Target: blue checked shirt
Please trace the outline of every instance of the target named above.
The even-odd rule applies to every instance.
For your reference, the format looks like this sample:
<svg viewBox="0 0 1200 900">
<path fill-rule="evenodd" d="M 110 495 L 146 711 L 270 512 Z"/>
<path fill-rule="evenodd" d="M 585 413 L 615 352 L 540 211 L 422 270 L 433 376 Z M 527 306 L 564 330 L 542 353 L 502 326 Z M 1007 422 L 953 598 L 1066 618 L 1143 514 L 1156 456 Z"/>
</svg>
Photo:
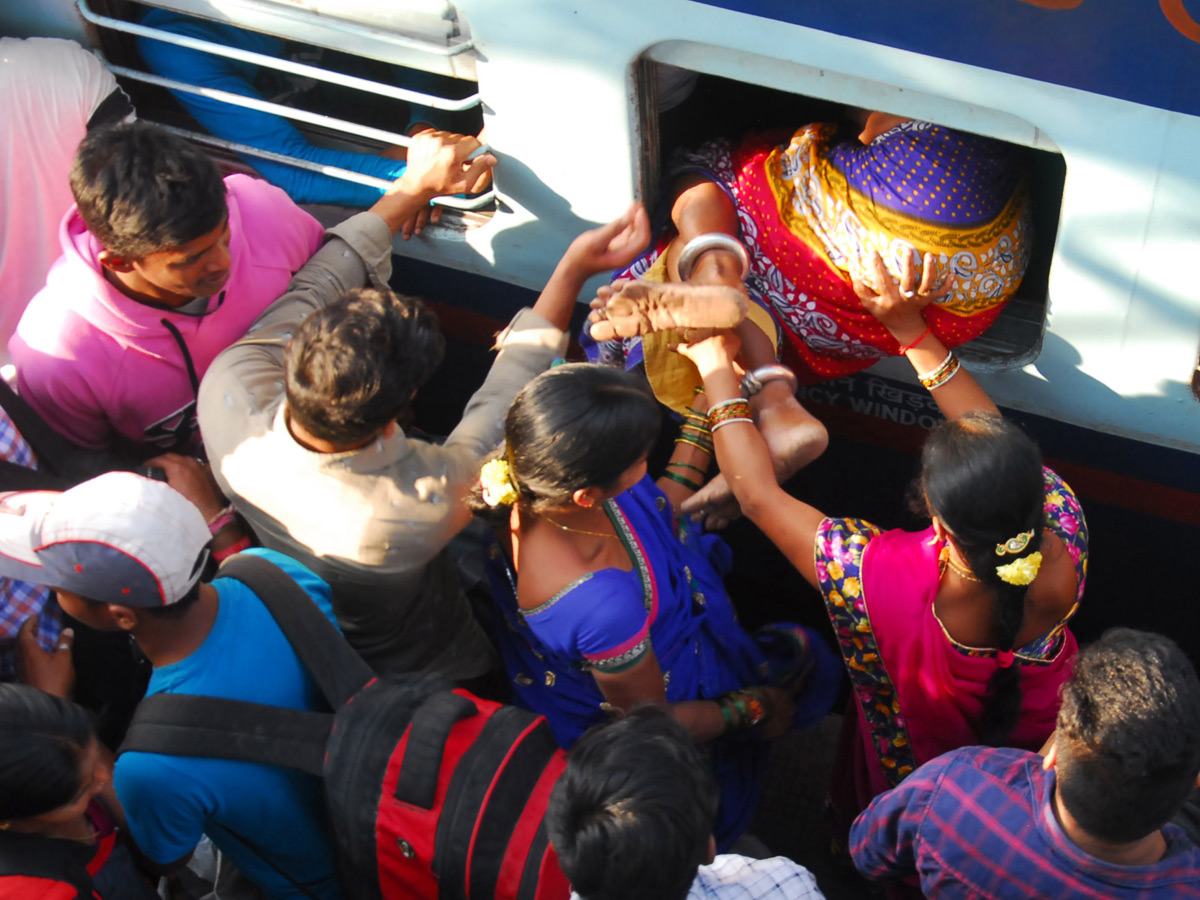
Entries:
<svg viewBox="0 0 1200 900">
<path fill-rule="evenodd" d="M 62 627 L 61 613 L 48 588 L 0 576 L 0 681 L 11 681 L 15 679 L 15 638 L 20 625 L 31 615 L 40 614 L 37 632 L 38 641 L 44 649 L 53 650 Z M 37 469 L 36 459 L 29 445 L 20 434 L 5 411 L 0 408 L 0 459 Z"/>
<path fill-rule="evenodd" d="M 1188 840 L 1182 829 L 1169 824 L 1162 828 L 1169 849 L 1163 859 L 1149 866 L 1123 866 L 1101 861 L 1082 852 L 1063 832 L 1053 810 L 1054 773 L 1043 770 L 1040 755 L 1010 748 L 967 747 L 942 755 L 920 767 L 894 789 L 876 797 L 854 823 L 851 832 L 851 852 L 858 869 L 870 879 L 887 879 L 918 875 L 925 895 L 945 900 L 1026 900 L 1033 897 L 1060 900 L 1158 900 L 1162 898 L 1200 898 L 1200 850 Z"/>
</svg>

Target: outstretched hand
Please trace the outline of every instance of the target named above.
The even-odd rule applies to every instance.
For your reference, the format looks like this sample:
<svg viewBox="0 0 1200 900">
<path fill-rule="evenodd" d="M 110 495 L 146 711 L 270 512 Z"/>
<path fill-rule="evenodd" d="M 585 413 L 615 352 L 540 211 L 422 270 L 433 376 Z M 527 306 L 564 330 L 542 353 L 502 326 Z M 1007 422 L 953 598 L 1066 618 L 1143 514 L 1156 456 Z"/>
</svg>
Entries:
<svg viewBox="0 0 1200 900">
<path fill-rule="evenodd" d="M 714 372 L 724 369 L 731 369 L 740 347 L 740 340 L 735 332 L 728 330 L 721 330 L 708 337 L 693 344 L 681 343 L 674 347 L 676 352 L 693 362 L 703 379 Z"/>
<path fill-rule="evenodd" d="M 926 306 L 947 296 L 953 288 L 953 278 L 946 273 L 939 277 L 936 271 L 937 266 L 933 254 L 925 254 L 919 286 L 915 259 L 920 257 L 915 251 L 904 259 L 899 283 L 892 278 L 878 252 L 873 253 L 870 268 L 873 275 L 873 285 L 863 280 L 853 281 L 853 287 L 864 308 L 870 313 L 903 345 L 919 337 L 926 327 L 923 311 Z"/>
<path fill-rule="evenodd" d="M 462 193 L 474 193 L 485 189 L 490 184 L 492 167 L 496 164 L 495 156 L 485 153 L 468 162 L 466 158 L 482 146 L 477 138 L 439 131 L 430 128 L 412 135 L 412 144 L 406 149 L 407 168 L 372 209 L 383 217 L 391 229 L 405 240 L 422 232 L 426 224 L 439 222 L 442 207 L 428 204 L 434 197 Z"/>
<path fill-rule="evenodd" d="M 627 267 L 647 246 L 650 239 L 650 226 L 648 216 L 641 202 L 634 202 L 621 216 L 605 225 L 585 232 L 574 240 L 564 255 L 564 262 L 589 277 L 600 272 Z"/>
<path fill-rule="evenodd" d="M 407 184 L 421 193 L 433 196 L 472 192 L 485 183 L 497 158 L 486 152 L 468 163 L 467 157 L 483 145 L 474 137 L 441 131 L 430 130 L 414 135 L 408 149 L 406 170 L 393 189 Z"/>
</svg>

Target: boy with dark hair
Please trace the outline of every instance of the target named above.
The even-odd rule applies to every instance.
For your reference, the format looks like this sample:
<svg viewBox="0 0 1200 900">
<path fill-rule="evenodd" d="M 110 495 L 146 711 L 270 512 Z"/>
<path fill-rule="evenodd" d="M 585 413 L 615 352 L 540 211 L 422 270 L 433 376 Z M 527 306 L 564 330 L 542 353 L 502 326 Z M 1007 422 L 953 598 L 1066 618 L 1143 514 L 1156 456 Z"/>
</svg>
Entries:
<svg viewBox="0 0 1200 900">
<path fill-rule="evenodd" d="M 546 827 L 562 870 L 573 886 L 573 900 L 696 900 L 703 898 L 737 898 L 741 900 L 818 900 L 823 896 L 808 871 L 782 856 L 761 861 L 731 854 L 716 857 L 712 828 L 717 812 L 718 792 L 711 768 L 683 728 L 657 706 L 643 706 L 614 723 L 597 726 L 584 735 L 570 751 L 566 769 L 554 788 L 546 813 Z"/>
<path fill-rule="evenodd" d="M 216 359 L 200 390 L 200 422 L 218 483 L 264 544 L 299 559 L 333 585 L 335 612 L 349 642 L 377 672 L 433 671 L 477 687 L 495 666 L 495 655 L 468 602 L 447 546 L 472 517 L 461 498 L 478 480 L 482 457 L 502 439 L 504 414 L 519 390 L 564 351 L 570 317 L 586 279 L 634 257 L 649 239 L 649 224 L 640 206 L 573 242 L 533 307 L 521 311 L 495 341 L 500 354 L 457 425 L 441 445 L 407 437 L 396 423 L 441 357 L 443 342 L 434 317 L 419 302 L 388 291 L 394 233 L 438 193 L 454 193 L 475 182 L 495 158 L 466 159 L 480 147 L 475 138 L 426 132 L 413 139 L 405 175 L 374 206 L 331 229 L 327 243 L 245 337 Z"/>
<path fill-rule="evenodd" d="M 855 822 L 851 834 L 855 864 L 869 878 L 884 879 L 918 875 L 926 896 L 988 898 L 1200 897 L 1200 851 L 1170 819 L 1178 812 L 1200 775 L 1200 683 L 1190 662 L 1174 642 L 1156 634 L 1115 628 L 1079 654 L 1071 681 L 1065 685 L 1056 730 L 1042 756 L 1016 749 L 969 747 L 948 753 L 922 766 L 896 788 L 876 798 Z"/>
<path fill-rule="evenodd" d="M 224 179 L 206 153 L 158 127 L 133 122 L 90 133 L 80 145 L 70 177 L 76 206 L 67 216 L 60 233 L 63 254 L 24 314 L 8 347 L 18 370 L 19 393 L 57 430 L 85 448 L 108 448 L 120 439 L 153 450 L 185 450 L 197 446 L 195 404 L 199 382 L 216 354 L 240 337 L 319 246 L 324 229 L 279 189 L 241 174 Z"/>
<path fill-rule="evenodd" d="M 427 381 L 442 360 L 445 344 L 436 318 L 419 299 L 395 294 L 387 289 L 363 288 L 345 293 L 337 304 L 315 311 L 299 326 L 288 346 L 286 361 L 286 400 L 292 427 L 303 429 L 309 436 L 340 446 L 366 441 L 393 421 L 409 406 L 416 391 Z"/>
<path fill-rule="evenodd" d="M 210 532 L 197 505 L 169 484 L 126 472 L 113 472 L 61 492 L 22 492 L 0 495 L 0 574 L 54 587 L 63 610 L 91 628 L 129 633 L 155 668 L 146 695 L 163 692 L 202 695 L 305 710 L 322 709 L 317 689 L 266 606 L 248 586 L 232 578 L 200 581 L 209 556 Z M 168 872 L 184 864 L 204 834 L 248 877 L 274 898 L 336 900 L 340 895 L 326 831 L 321 782 L 313 776 L 264 764 L 127 752 L 117 762 L 113 779 L 133 837 L 143 854 Z M 303 566 L 273 551 L 249 550 L 270 560 L 298 583 L 332 621 L 328 586 Z"/>
</svg>

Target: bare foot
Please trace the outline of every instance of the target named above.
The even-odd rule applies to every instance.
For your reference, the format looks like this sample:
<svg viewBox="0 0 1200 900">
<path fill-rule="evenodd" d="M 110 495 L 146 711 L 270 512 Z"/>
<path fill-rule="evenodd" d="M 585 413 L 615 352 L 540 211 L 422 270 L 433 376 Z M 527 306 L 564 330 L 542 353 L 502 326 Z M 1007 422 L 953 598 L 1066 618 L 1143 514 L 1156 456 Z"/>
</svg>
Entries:
<svg viewBox="0 0 1200 900">
<path fill-rule="evenodd" d="M 785 381 L 772 381 L 750 401 L 755 422 L 767 445 L 777 481 L 782 483 L 821 454 L 828 445 L 828 434 L 822 423 L 810 414 L 791 393 Z M 681 513 L 697 517 L 710 531 L 722 528 L 742 515 L 740 509 L 723 475 L 718 474 L 681 505 Z"/>
<path fill-rule="evenodd" d="M 590 334 L 595 341 L 603 341 L 671 330 L 683 330 L 685 340 L 695 341 L 704 335 L 699 332 L 735 327 L 746 317 L 748 301 L 743 290 L 721 285 L 691 285 L 672 282 L 660 283 L 632 281 L 622 285 L 619 291 L 606 295 L 602 307 L 593 302 L 594 311 L 590 317 Z"/>
</svg>

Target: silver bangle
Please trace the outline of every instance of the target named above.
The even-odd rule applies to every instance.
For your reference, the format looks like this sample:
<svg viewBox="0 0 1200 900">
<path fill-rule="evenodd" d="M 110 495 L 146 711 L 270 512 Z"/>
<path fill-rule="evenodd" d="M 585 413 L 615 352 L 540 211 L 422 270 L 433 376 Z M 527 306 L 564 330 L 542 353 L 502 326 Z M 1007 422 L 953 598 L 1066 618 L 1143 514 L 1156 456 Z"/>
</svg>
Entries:
<svg viewBox="0 0 1200 900">
<path fill-rule="evenodd" d="M 739 240 L 725 233 L 716 232 L 699 235 L 687 242 L 680 254 L 677 265 L 681 281 L 689 281 L 696 262 L 702 254 L 710 250 L 719 249 L 734 253 L 739 258 L 741 265 L 741 274 L 739 280 L 744 281 L 750 270 L 750 262 L 749 255 L 745 247 Z"/>
<path fill-rule="evenodd" d="M 761 392 L 767 382 L 783 379 L 788 381 L 793 395 L 797 391 L 798 383 L 795 374 L 785 366 L 776 364 L 760 367 L 744 375 L 740 383 L 742 393 L 745 398 L 750 398 Z"/>
<path fill-rule="evenodd" d="M 711 427 L 712 434 L 713 433 L 730 424 L 740 423 L 755 424 L 753 418 L 743 417 L 735 417 L 720 421 Z"/>
</svg>

